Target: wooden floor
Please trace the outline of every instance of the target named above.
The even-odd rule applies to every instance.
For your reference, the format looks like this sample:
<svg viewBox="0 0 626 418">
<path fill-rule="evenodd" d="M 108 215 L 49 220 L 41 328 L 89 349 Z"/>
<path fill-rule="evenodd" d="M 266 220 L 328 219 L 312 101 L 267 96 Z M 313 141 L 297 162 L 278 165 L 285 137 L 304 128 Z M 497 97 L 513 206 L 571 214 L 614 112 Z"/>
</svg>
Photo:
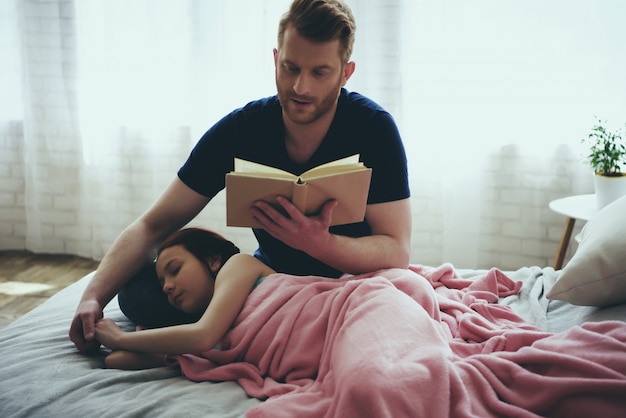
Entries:
<svg viewBox="0 0 626 418">
<path fill-rule="evenodd" d="M 97 261 L 69 255 L 62 255 L 34 254 L 23 251 L 0 251 L 0 328 L 4 327 L 22 315 L 30 311 L 60 290 L 76 281 L 95 269 L 99 265 Z"/>
</svg>

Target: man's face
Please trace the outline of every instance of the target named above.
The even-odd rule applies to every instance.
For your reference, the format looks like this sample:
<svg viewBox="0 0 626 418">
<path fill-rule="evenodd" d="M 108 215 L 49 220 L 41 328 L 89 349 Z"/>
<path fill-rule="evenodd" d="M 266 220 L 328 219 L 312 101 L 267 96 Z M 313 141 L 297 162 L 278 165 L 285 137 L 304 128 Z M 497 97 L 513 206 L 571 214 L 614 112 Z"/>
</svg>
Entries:
<svg viewBox="0 0 626 418">
<path fill-rule="evenodd" d="M 352 62 L 347 66 L 342 62 L 339 51 L 341 46 L 338 40 L 320 43 L 314 43 L 300 36 L 295 29 L 288 27 L 284 34 L 283 43 L 278 50 L 274 50 L 274 57 L 276 69 L 276 82 L 278 95 L 283 111 L 283 115 L 298 124 L 307 124 L 312 123 L 336 109 L 338 95 L 352 73 L 353 67 Z"/>
</svg>

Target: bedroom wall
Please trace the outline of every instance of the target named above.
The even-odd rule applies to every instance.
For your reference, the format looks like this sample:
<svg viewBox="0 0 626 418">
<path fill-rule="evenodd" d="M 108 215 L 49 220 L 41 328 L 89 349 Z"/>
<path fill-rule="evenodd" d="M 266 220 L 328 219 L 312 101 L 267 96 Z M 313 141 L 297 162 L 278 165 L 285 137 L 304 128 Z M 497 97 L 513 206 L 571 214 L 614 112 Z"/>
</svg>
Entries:
<svg viewBox="0 0 626 418">
<path fill-rule="evenodd" d="M 0 133 L 0 249 L 23 249 L 25 245 L 24 233 L 19 229 L 25 224 L 24 199 L 24 184 L 23 161 L 20 145 L 22 140 L 21 123 L 16 122 L 5 127 Z"/>
<path fill-rule="evenodd" d="M 56 106 L 67 106 L 67 97 L 54 94 L 57 86 L 74 84 L 76 80 L 71 54 L 74 45 L 71 2 L 60 2 L 54 4 L 41 3 L 34 7 L 27 7 L 30 38 L 26 40 L 30 53 L 28 57 L 33 88 L 28 94 L 41 98 L 40 105 L 26 112 L 26 130 L 29 118 L 45 119 L 51 131 L 38 135 L 40 152 L 57 153 L 60 158 L 49 166 L 30 168 L 23 142 L 24 123 L 17 121 L 3 126 L 0 132 L 0 250 L 26 248 L 26 218 L 30 214 L 25 199 L 25 171 L 36 169 L 37 175 L 46 180 L 45 203 L 47 209 L 42 227 L 45 238 L 42 253 L 94 254 L 100 259 L 119 232 L 141 213 L 126 208 L 123 202 L 98 202 L 95 189 L 92 216 L 97 219 L 99 213 L 115 211 L 118 215 L 115 222 L 97 226 L 106 231 L 106 239 L 94 243 L 90 229 L 82 228 L 75 208 L 81 203 L 72 198 L 73 190 L 82 186 L 78 170 L 83 162 L 81 149 L 75 145 L 76 128 L 60 113 L 55 112 Z M 505 148 L 490 157 L 490 165 L 480 174 L 489 179 L 489 188 L 480 194 L 470 197 L 482 201 L 482 214 L 478 239 L 460 243 L 479 252 L 479 266 L 456 266 L 461 268 L 472 267 L 512 269 L 532 265 L 546 266 L 552 265 L 563 227 L 564 218 L 548 210 L 548 201 L 568 195 L 592 192 L 591 181 L 576 182 L 572 180 L 581 169 L 578 157 L 565 152 L 554 156 L 553 163 L 547 164 L 542 159 L 525 156 L 514 148 Z M 129 163 L 115 169 L 115 174 L 107 177 L 106 186 L 127 190 L 128 199 L 141 201 L 141 207 L 147 208 L 171 179 L 186 157 L 195 139 L 183 128 L 162 155 L 162 164 L 158 168 Z M 445 212 L 440 202 L 426 188 L 424 178 L 437 173 L 423 173 L 411 168 L 413 228 L 412 262 L 435 266 L 448 260 L 440 252 L 444 236 Z M 224 227 L 224 194 L 220 195 L 193 223 L 209 226 L 227 235 L 239 244 L 243 251 L 252 252 L 255 247 L 252 234 L 247 229 Z M 46 59 L 49 48 L 67 49 L 67 62 L 63 63 L 61 72 Z M 66 138 L 59 149 L 50 149 L 45 135 L 53 135 Z M 137 179 L 143 179 L 151 186 L 139 189 L 135 186 Z M 426 140 L 424 138 L 405 138 L 405 142 Z M 60 44 L 58 30 L 64 35 Z M 131 138 L 130 142 L 149 139 Z M 578 222 L 575 233 L 580 229 L 582 222 Z M 420 159 L 409 155 L 412 162 Z M 383 104 L 392 110 L 392 105 Z"/>
<path fill-rule="evenodd" d="M 456 237 L 467 251 L 478 251 L 478 268 L 488 268 L 495 266 L 505 269 L 516 269 L 522 266 L 552 266 L 563 229 L 565 218 L 551 211 L 548 207 L 549 201 L 562 197 L 593 192 L 591 178 L 580 177 L 580 160 L 569 152 L 558 154 L 549 162 L 542 158 L 523 156 L 515 147 L 503 148 L 500 153 L 489 156 L 488 168 L 479 173 L 486 178 L 488 187 L 479 193 L 474 193 L 464 198 L 480 202 L 481 222 L 475 226 L 478 231 L 477 237 Z M 420 192 L 420 177 L 412 175 L 413 242 L 412 260 L 429 265 L 437 265 L 448 260 L 446 256 L 441 254 L 445 217 L 441 202 L 428 198 L 427 191 Z M 576 243 L 572 238 L 566 257 L 567 261 L 576 249 Z M 577 221 L 573 236 L 579 232 L 585 222 Z"/>
</svg>

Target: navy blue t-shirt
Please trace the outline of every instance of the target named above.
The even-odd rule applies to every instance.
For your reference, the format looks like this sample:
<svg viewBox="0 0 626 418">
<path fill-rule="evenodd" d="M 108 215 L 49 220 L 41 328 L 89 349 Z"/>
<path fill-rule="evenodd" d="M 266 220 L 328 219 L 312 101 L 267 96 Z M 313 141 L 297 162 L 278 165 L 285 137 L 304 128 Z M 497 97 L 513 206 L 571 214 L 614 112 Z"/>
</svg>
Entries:
<svg viewBox="0 0 626 418">
<path fill-rule="evenodd" d="M 406 156 L 399 132 L 391 115 L 373 101 L 359 94 L 342 89 L 339 97 L 337 111 L 326 136 L 311 158 L 304 164 L 293 162 L 287 152 L 285 145 L 285 131 L 282 119 L 282 111 L 277 95 L 254 101 L 224 117 L 203 135 L 178 173 L 179 178 L 188 186 L 197 192 L 211 198 L 225 187 L 225 175 L 233 170 L 235 157 L 279 168 L 297 175 L 321 164 L 359 153 L 360 159 L 366 167 L 373 168 L 368 200 L 369 204 L 400 200 L 410 197 Z M 276 271 L 299 275 L 319 275 L 329 277 L 338 277 L 343 273 L 299 251 L 287 246 L 261 229 L 253 229 L 260 247 L 255 255 Z M 365 222 L 330 227 L 331 233 L 354 237 L 371 235 L 369 224 Z"/>
</svg>

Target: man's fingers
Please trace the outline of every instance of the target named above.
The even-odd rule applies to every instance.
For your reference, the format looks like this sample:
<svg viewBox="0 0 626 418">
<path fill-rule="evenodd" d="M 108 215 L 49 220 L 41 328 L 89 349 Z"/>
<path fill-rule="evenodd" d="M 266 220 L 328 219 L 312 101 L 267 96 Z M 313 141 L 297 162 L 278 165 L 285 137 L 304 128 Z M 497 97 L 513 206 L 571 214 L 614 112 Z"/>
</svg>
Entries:
<svg viewBox="0 0 626 418">
<path fill-rule="evenodd" d="M 70 339 L 75 345 L 78 350 L 83 353 L 87 353 L 96 351 L 100 345 L 92 336 L 92 340 L 87 340 L 82 329 L 82 323 L 81 319 L 77 317 L 78 325 L 79 329 L 72 328 L 70 331 Z"/>
<path fill-rule="evenodd" d="M 302 211 L 301 211 L 290 201 L 286 198 L 282 196 L 277 196 L 276 200 L 281 206 L 290 219 L 298 221 L 300 218 L 304 218 L 305 216 Z"/>
<path fill-rule="evenodd" d="M 334 210 L 337 206 L 338 205 L 338 201 L 334 200 L 330 200 L 323 205 L 321 213 L 321 218 L 323 223 L 329 226 L 332 220 L 332 215 Z"/>
<path fill-rule="evenodd" d="M 95 319 L 94 314 L 88 313 L 81 316 L 81 318 L 83 329 L 83 336 L 86 341 L 90 341 L 93 340 L 95 333 L 95 329 L 94 325 L 95 323 Z"/>
<path fill-rule="evenodd" d="M 265 226 L 269 226 L 272 224 L 278 225 L 282 225 L 285 221 L 290 219 L 284 215 L 289 215 L 286 211 L 282 213 L 274 207 L 266 202 L 262 201 L 257 201 L 254 205 L 251 209 L 252 209 L 254 217 Z"/>
</svg>

